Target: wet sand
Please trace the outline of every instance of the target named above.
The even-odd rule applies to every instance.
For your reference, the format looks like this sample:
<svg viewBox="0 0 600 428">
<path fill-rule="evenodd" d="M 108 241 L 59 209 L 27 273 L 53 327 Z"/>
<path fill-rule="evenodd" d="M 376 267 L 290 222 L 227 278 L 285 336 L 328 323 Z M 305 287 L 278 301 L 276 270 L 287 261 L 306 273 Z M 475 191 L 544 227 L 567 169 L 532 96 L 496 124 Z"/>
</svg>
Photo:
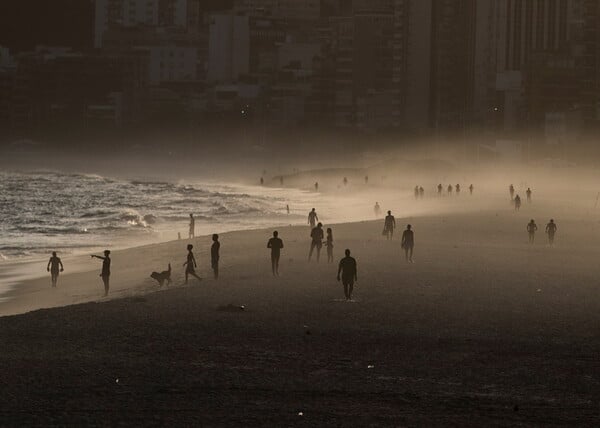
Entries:
<svg viewBox="0 0 600 428">
<path fill-rule="evenodd" d="M 516 214 L 506 202 L 494 210 L 398 219 L 399 226 L 412 222 L 416 234 L 415 264 L 405 264 L 398 240 L 387 242 L 381 236 L 382 221 L 334 226 L 336 262 L 349 247 L 360 264 L 354 303 L 342 302 L 342 288 L 335 279 L 337 265 L 307 263 L 309 227 L 287 227 L 279 230 L 284 243 L 280 278 L 272 278 L 266 244 L 270 231 L 236 232 L 222 235 L 221 280 L 211 279 L 208 236 L 194 240 L 202 281 L 181 285 L 186 240 L 114 252 L 111 299 L 103 299 L 99 269 L 62 276 L 57 290 L 49 289 L 49 278 L 28 282 L 18 299 L 0 304 L 1 314 L 19 313 L 36 307 L 72 305 L 0 318 L 0 375 L 1 425 L 149 425 L 153 424 L 267 426 L 416 426 L 597 425 L 600 394 L 600 294 L 598 288 L 600 227 L 593 214 L 568 215 L 568 209 L 551 209 L 559 227 L 555 248 L 549 248 L 541 231 L 533 248 L 527 244 L 526 223 L 535 216 L 542 231 L 550 205 L 525 206 Z M 161 289 L 148 276 L 151 271 L 165 269 L 168 262 L 174 264 L 174 286 Z M 231 312 L 218 309 L 229 304 L 245 306 L 245 311 Z"/>
</svg>

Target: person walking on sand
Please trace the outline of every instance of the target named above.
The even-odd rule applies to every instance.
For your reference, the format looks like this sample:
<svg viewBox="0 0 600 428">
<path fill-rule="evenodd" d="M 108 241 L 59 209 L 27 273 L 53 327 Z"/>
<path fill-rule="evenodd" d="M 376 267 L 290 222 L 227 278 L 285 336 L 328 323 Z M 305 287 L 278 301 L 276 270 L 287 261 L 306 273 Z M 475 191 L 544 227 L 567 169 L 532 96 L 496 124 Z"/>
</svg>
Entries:
<svg viewBox="0 0 600 428">
<path fill-rule="evenodd" d="M 286 206 L 287 215 L 289 216 L 290 214 L 290 208 L 288 203 Z"/>
<path fill-rule="evenodd" d="M 529 238 L 529 244 L 533 245 L 534 244 L 535 236 L 536 231 L 537 233 L 538 228 L 537 224 L 536 224 L 534 219 L 531 219 L 527 226 L 527 230 Z"/>
<path fill-rule="evenodd" d="M 413 263 L 412 259 L 414 247 L 414 234 L 411 224 L 407 225 L 407 229 L 403 232 L 401 244 L 402 249 L 404 249 L 405 253 L 406 262 Z"/>
<path fill-rule="evenodd" d="M 196 260 L 192 251 L 194 246 L 190 244 L 186 246 L 188 251 L 186 262 L 182 266 L 186 267 L 185 274 L 185 284 L 188 284 L 188 276 L 192 276 L 196 278 L 200 281 L 203 279 L 197 275 L 195 271 L 197 267 Z"/>
<path fill-rule="evenodd" d="M 345 297 L 347 301 L 352 301 L 352 295 L 355 282 L 357 282 L 357 264 L 355 259 L 351 257 L 351 252 L 348 248 L 345 251 L 345 257 L 340 261 L 338 269 L 337 277 L 337 281 L 341 281 L 344 287 L 344 291 Z"/>
<path fill-rule="evenodd" d="M 532 191 L 529 187 L 526 192 L 526 194 L 527 202 L 530 203 L 532 202 Z"/>
<path fill-rule="evenodd" d="M 441 183 L 439 185 L 438 183 L 437 190 L 438 196 L 442 196 L 443 187 Z"/>
<path fill-rule="evenodd" d="M 456 194 L 459 195 L 460 195 L 461 189 L 461 188 L 460 184 L 456 184 L 455 189 L 456 187 Z"/>
<path fill-rule="evenodd" d="M 316 181 L 314 185 L 315 191 L 318 191 L 319 189 L 319 183 L 317 182 Z"/>
<path fill-rule="evenodd" d="M 308 223 L 312 229 L 314 228 L 316 224 L 319 220 L 318 216 L 316 212 L 315 208 L 311 208 L 313 209 L 309 212 L 308 219 Z"/>
<path fill-rule="evenodd" d="M 328 263 L 333 263 L 334 258 L 333 257 L 333 249 L 334 247 L 333 242 L 332 229 L 328 227 L 327 232 L 326 244 L 327 250 L 327 255 Z"/>
<path fill-rule="evenodd" d="M 546 228 L 546 232 L 548 236 L 549 243 L 550 247 L 554 245 L 554 242 L 555 234 L 557 230 L 557 226 L 552 218 L 548 224 L 547 224 Z"/>
<path fill-rule="evenodd" d="M 281 251 L 284 247 L 283 241 L 278 237 L 278 231 L 273 231 L 273 237 L 268 241 L 267 248 L 271 250 L 271 258 L 272 270 L 273 276 L 279 276 L 279 263 Z"/>
<path fill-rule="evenodd" d="M 213 234 L 212 239 L 213 243 L 211 247 L 211 266 L 214 273 L 214 278 L 218 280 L 219 274 L 219 269 L 220 249 L 219 234 Z"/>
<path fill-rule="evenodd" d="M 514 199 L 515 189 L 512 183 L 509 187 L 509 193 L 512 201 Z"/>
<path fill-rule="evenodd" d="M 515 211 L 519 211 L 521 206 L 521 199 L 519 195 L 516 195 L 515 199 L 514 200 Z"/>
<path fill-rule="evenodd" d="M 377 218 L 379 218 L 381 214 L 381 208 L 378 202 L 377 201 L 374 207 L 374 211 L 376 219 Z"/>
<path fill-rule="evenodd" d="M 415 186 L 414 191 L 414 195 L 415 199 L 418 199 L 419 197 L 419 186 Z"/>
<path fill-rule="evenodd" d="M 469 187 L 470 195 L 473 195 L 474 187 L 472 183 Z"/>
<path fill-rule="evenodd" d="M 110 252 L 108 249 L 103 252 L 104 256 L 93 255 L 90 257 L 99 259 L 103 261 L 102 266 L 102 270 L 100 276 L 103 282 L 105 290 L 105 296 L 107 296 L 109 291 L 109 283 L 111 271 L 110 270 L 111 265 Z"/>
<path fill-rule="evenodd" d="M 260 181 L 261 186 L 264 185 L 264 178 L 262 177 L 261 176 Z"/>
<path fill-rule="evenodd" d="M 191 239 L 195 237 L 195 219 L 193 213 L 190 214 L 189 231 L 189 239 Z"/>
<path fill-rule="evenodd" d="M 315 248 L 316 248 L 317 252 L 316 258 L 319 263 L 321 247 L 322 249 L 324 235 L 322 227 L 322 223 L 318 223 L 317 227 L 314 228 L 311 232 L 311 239 L 312 237 L 311 245 L 308 257 L 308 260 L 311 261 L 312 255 Z"/>
<path fill-rule="evenodd" d="M 388 211 L 388 214 L 385 219 L 384 224 L 384 228 L 383 233 L 387 238 L 389 240 L 393 239 L 394 229 L 395 231 L 396 225 L 395 219 L 394 217 L 391 213 L 391 211 Z"/>
<path fill-rule="evenodd" d="M 453 187 L 452 185 L 448 185 L 447 190 L 448 195 L 452 195 L 453 191 Z"/>
<path fill-rule="evenodd" d="M 47 271 L 51 273 L 51 280 L 52 286 L 54 289 L 57 285 L 57 283 L 59 272 L 63 272 L 64 268 L 61 259 L 57 257 L 57 253 L 54 251 L 48 263 L 47 267 Z"/>
<path fill-rule="evenodd" d="M 422 200 L 424 197 L 425 189 L 421 186 L 420 188 L 419 186 L 419 196 Z"/>
</svg>

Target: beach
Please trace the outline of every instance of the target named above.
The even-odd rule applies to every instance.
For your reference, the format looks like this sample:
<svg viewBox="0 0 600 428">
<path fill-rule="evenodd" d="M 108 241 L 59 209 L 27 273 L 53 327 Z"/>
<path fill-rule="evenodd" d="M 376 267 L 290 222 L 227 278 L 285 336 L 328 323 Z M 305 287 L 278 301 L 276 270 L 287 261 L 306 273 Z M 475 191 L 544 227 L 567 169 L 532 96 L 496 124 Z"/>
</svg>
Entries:
<svg viewBox="0 0 600 428">
<path fill-rule="evenodd" d="M 0 339 L 6 352 L 0 353 L 1 425 L 92 425 L 319 426 L 520 426 L 597 425 L 600 394 L 598 259 L 600 251 L 595 244 L 600 227 L 593 214 L 548 201 L 514 211 L 509 203 L 485 204 L 492 207 L 398 218 L 397 238 L 387 242 L 381 235 L 383 220 L 341 224 L 333 226 L 336 264 L 308 262 L 309 226 L 279 227 L 284 244 L 279 278 L 272 278 L 266 244 L 272 229 L 225 233 L 221 237 L 221 278 L 215 282 L 210 271 L 209 236 L 193 239 L 201 280 L 182 285 L 186 241 L 177 241 L 114 252 L 110 296 L 103 299 L 99 263 L 91 263 L 89 270 L 60 276 L 58 289 L 50 289 L 49 278 L 27 281 L 19 286 L 18 296 L 0 304 L 0 313 L 21 315 L 0 317 Z M 336 281 L 337 263 L 348 247 L 359 264 L 354 303 L 344 302 L 342 286 Z M 416 231 L 415 264 L 406 264 L 398 237 L 408 222 Z M 149 276 L 153 270 L 165 270 L 169 261 L 174 267 L 174 285 L 161 288 Z M 550 211 L 559 227 L 554 248 L 549 247 L 543 230 Z M 528 245 L 525 227 L 530 218 L 537 218 L 540 231 L 533 246 Z"/>
</svg>

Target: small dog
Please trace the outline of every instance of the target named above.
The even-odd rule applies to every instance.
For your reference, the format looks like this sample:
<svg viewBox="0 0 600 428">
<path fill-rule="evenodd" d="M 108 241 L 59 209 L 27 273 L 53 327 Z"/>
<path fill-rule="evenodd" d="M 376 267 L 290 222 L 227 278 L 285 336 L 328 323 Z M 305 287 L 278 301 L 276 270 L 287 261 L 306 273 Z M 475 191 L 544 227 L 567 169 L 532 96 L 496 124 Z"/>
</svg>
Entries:
<svg viewBox="0 0 600 428">
<path fill-rule="evenodd" d="M 162 288 L 166 280 L 168 287 L 171 283 L 171 265 L 169 262 L 168 266 L 168 270 L 158 273 L 160 272 L 154 272 L 149 276 L 152 278 L 156 280 Z"/>
</svg>

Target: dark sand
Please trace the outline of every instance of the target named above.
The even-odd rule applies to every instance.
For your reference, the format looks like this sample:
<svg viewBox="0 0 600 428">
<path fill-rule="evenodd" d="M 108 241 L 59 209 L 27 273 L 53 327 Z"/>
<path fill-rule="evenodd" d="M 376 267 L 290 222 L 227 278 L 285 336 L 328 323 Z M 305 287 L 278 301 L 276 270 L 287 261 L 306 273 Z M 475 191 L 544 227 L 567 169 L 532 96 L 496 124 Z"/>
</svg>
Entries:
<svg viewBox="0 0 600 428">
<path fill-rule="evenodd" d="M 121 299 L 88 303 L 0 318 L 0 404 L 0 425 L 25 426 L 35 425 L 354 426 L 597 426 L 600 422 L 600 316 L 598 224 L 591 216 L 567 217 L 565 212 L 555 212 L 559 225 L 556 248 L 548 248 L 542 231 L 533 249 L 527 245 L 526 222 L 537 213 L 541 230 L 547 219 L 526 204 L 518 215 L 508 205 L 496 211 L 397 220 L 402 227 L 408 220 L 414 225 L 417 243 L 414 266 L 405 264 L 398 243 L 382 241 L 380 222 L 335 226 L 336 262 L 348 246 L 360 263 L 355 303 L 340 302 L 343 290 L 335 280 L 336 265 L 306 263 L 308 228 L 285 228 L 280 231 L 286 245 L 279 279 L 271 278 L 265 231 L 239 232 L 222 237 L 222 279 L 211 280 L 207 262 L 208 238 L 197 240 L 199 265 L 204 281 L 183 287 L 181 277 L 185 250 L 182 242 L 115 254 L 114 291 Z M 64 287 L 79 287 L 85 295 L 101 296 L 100 282 L 97 271 L 64 276 Z M 175 286 L 160 291 L 145 275 L 167 263 L 164 254 L 168 253 L 176 273 Z M 125 271 L 122 260 L 142 251 L 147 257 Z M 230 304 L 247 306 L 245 312 L 223 312 L 216 308 Z M 119 285 L 119 277 L 138 277 L 136 287 Z"/>
</svg>

